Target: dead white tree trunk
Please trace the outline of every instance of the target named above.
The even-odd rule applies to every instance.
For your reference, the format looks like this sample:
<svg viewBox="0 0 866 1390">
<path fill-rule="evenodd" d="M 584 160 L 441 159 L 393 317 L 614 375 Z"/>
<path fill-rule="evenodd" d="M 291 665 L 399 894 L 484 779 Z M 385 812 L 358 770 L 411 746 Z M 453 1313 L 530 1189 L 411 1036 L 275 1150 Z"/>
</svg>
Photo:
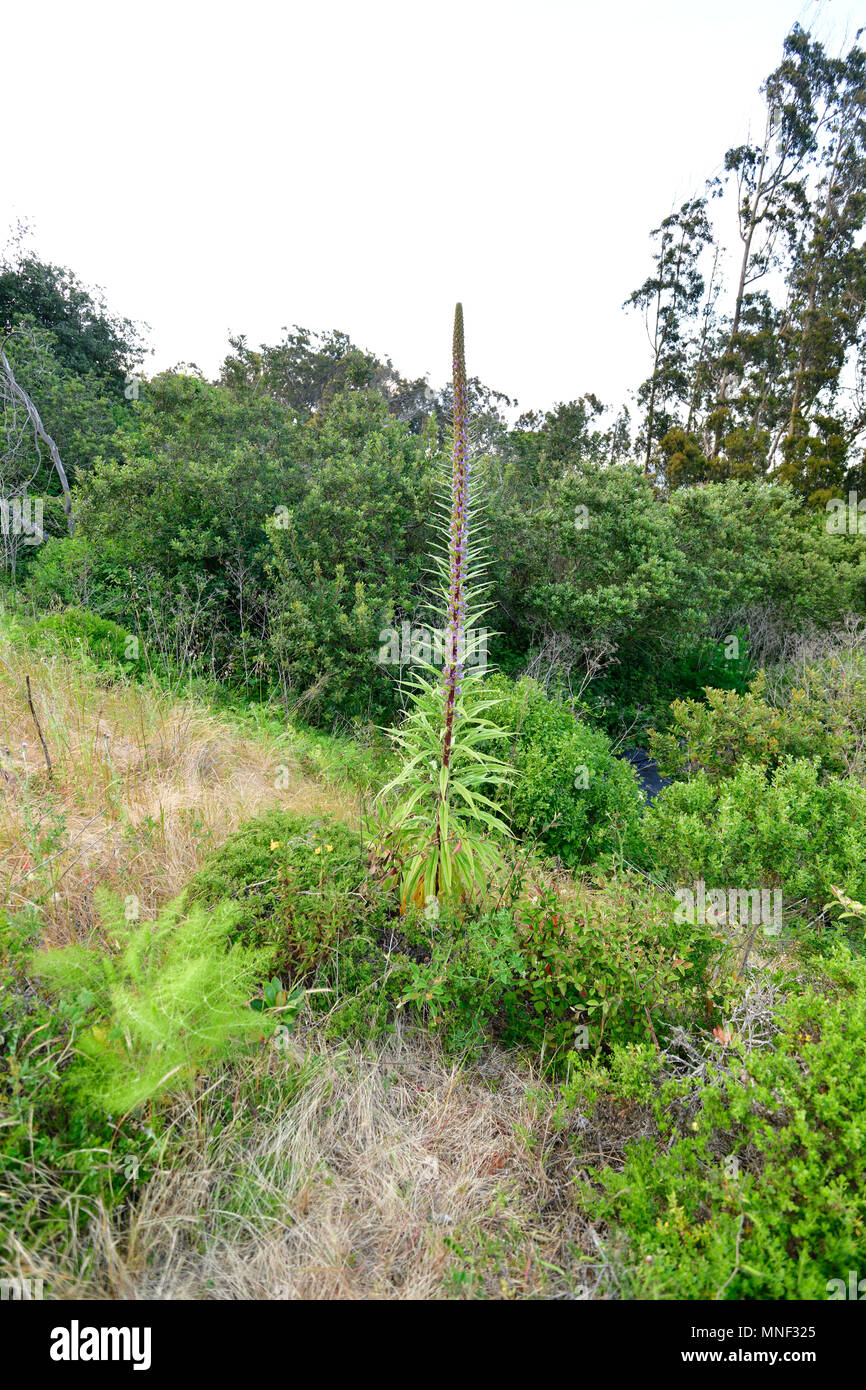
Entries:
<svg viewBox="0 0 866 1390">
<path fill-rule="evenodd" d="M 70 536 L 75 534 L 75 526 L 72 507 L 72 499 L 67 476 L 57 446 L 45 428 L 36 405 L 21 385 L 17 382 L 11 365 L 6 355 L 4 347 L 0 347 L 0 371 L 6 391 L 23 407 L 36 437 L 44 443 L 48 450 L 61 487 L 63 507 Z"/>
</svg>

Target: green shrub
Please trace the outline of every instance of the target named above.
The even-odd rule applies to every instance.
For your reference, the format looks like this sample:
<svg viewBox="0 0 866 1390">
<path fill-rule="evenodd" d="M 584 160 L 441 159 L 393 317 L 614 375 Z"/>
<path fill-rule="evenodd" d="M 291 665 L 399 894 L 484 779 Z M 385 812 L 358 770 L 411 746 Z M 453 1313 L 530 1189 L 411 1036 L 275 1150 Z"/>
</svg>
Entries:
<svg viewBox="0 0 866 1390">
<path fill-rule="evenodd" d="M 703 770 L 713 782 L 732 775 L 745 760 L 773 769 L 784 757 L 819 758 L 823 774 L 846 773 L 866 782 L 866 654 L 852 649 L 836 653 L 805 667 L 781 671 L 771 700 L 767 696 L 764 672 L 752 681 L 747 693 L 706 687 L 704 700 L 677 700 L 672 703 L 669 727 L 665 733 L 649 732 L 652 751 L 664 773 L 681 779 Z"/>
<path fill-rule="evenodd" d="M 783 757 L 819 757 L 828 750 L 823 724 L 805 708 L 801 693 L 796 693 L 787 709 L 776 708 L 764 699 L 765 679 L 762 673 L 744 694 L 729 690 L 706 688 L 704 700 L 677 700 L 672 703 L 670 728 L 663 734 L 651 730 L 650 748 L 663 774 L 681 778 L 702 771 L 712 783 L 733 775 L 743 762 L 748 761 L 774 768 Z"/>
<path fill-rule="evenodd" d="M 383 629 L 401 625 L 399 615 L 415 620 L 428 570 L 430 520 L 435 508 L 437 466 L 428 451 L 428 440 L 410 434 L 390 413 L 379 392 L 347 388 L 336 393 L 314 422 L 299 432 L 298 464 L 275 496 L 293 499 L 265 528 L 268 547 L 267 580 L 271 595 L 269 634 L 273 668 L 279 670 L 299 715 L 319 724 L 352 717 L 380 720 L 393 717 L 400 700 L 395 668 L 375 661 Z"/>
<path fill-rule="evenodd" d="M 369 904 L 366 894 L 358 896 L 368 882 L 368 870 L 358 834 L 333 820 L 273 809 L 246 823 L 205 860 L 186 888 L 187 901 L 212 908 L 226 899 L 236 900 L 240 908 L 230 938 L 252 947 L 269 949 L 272 968 L 302 975 L 321 961 L 335 940 L 362 916 Z"/>
<path fill-rule="evenodd" d="M 485 683 L 485 692 L 504 700 L 497 708 L 497 720 L 504 728 L 514 731 L 502 754 L 508 756 L 518 775 L 512 793 L 502 802 L 514 829 L 525 836 L 539 836 L 544 848 L 570 868 L 590 863 L 621 849 L 629 856 L 635 847 L 642 802 L 639 786 L 630 765 L 613 755 L 607 735 L 577 719 L 566 702 L 548 697 L 537 682 L 525 678 L 514 684 L 499 676 Z"/>
<path fill-rule="evenodd" d="M 828 983 L 786 1000 L 777 1010 L 774 1045 L 746 1050 L 739 1039 L 709 1055 L 704 1080 L 669 1080 L 658 1087 L 654 1105 L 658 1135 L 631 1143 L 622 1171 L 596 1170 L 601 1190 L 589 1189 L 590 1219 L 605 1222 L 614 1230 L 611 1245 L 621 1286 L 633 1297 L 653 1299 L 828 1299 L 828 1281 L 862 1268 L 866 1237 L 866 1171 L 863 1164 L 863 1116 L 866 1111 L 866 964 L 840 947 L 827 964 Z M 577 1078 L 570 1098 L 575 1102 L 582 1085 Z"/>
<path fill-rule="evenodd" d="M 120 620 L 128 608 L 131 579 L 129 568 L 106 557 L 103 549 L 83 536 L 80 527 L 74 536 L 49 536 L 38 548 L 21 587 L 24 598 L 34 611 L 49 611 L 60 603 L 65 607 L 83 608 L 103 616 Z"/>
<path fill-rule="evenodd" d="M 596 892 L 586 892 L 573 911 L 554 911 L 550 899 L 523 908 L 521 916 L 527 929 L 526 954 L 530 1005 L 535 1013 L 557 1021 L 556 1042 L 565 1047 L 578 1014 L 587 1026 L 587 1047 L 596 1054 L 622 1043 L 655 1041 L 675 1025 L 710 1018 L 718 1004 L 713 967 L 725 957 L 727 947 L 707 924 L 676 923 L 672 902 L 652 887 L 632 879 L 621 884 L 611 883 Z"/>
<path fill-rule="evenodd" d="M 424 957 L 406 959 L 399 1008 L 409 1007 L 432 1029 L 437 1030 L 448 1050 L 463 1051 L 477 1047 L 493 1033 L 509 1003 L 521 992 L 527 967 L 519 925 L 512 910 L 503 910 L 493 914 L 471 917 L 459 921 L 443 913 Z"/>
<path fill-rule="evenodd" d="M 833 777 L 820 781 L 818 761 L 785 758 L 770 775 L 757 765 L 745 762 L 734 775 L 714 784 L 703 771 L 688 782 L 675 784 L 663 790 L 645 816 L 641 827 L 647 862 L 676 882 L 691 884 L 700 879 L 715 888 L 737 886 L 780 888 L 789 904 L 797 902 L 812 912 L 821 912 L 834 884 L 853 897 L 862 897 L 866 885 L 866 789 L 851 779 Z"/>
<path fill-rule="evenodd" d="M 371 872 L 357 833 L 329 819 L 275 810 L 249 821 L 210 856 L 188 885 L 187 900 L 212 905 L 231 898 L 240 906 L 232 938 L 267 950 L 270 969 L 294 982 L 302 980 L 311 991 L 307 996 L 310 1008 L 326 1016 L 322 1025 L 331 1036 L 375 1037 L 391 1027 L 410 955 L 423 954 L 430 926 L 412 912 L 400 917 L 397 899 Z"/>
<path fill-rule="evenodd" d="M 80 654 L 83 650 L 100 668 L 118 668 L 131 672 L 140 671 L 143 666 L 137 639 L 113 622 L 83 609 L 72 607 L 58 614 L 53 614 L 40 620 L 30 629 L 28 637 L 32 645 L 41 645 L 47 640 L 55 642 L 63 651 Z"/>
<path fill-rule="evenodd" d="M 579 889 L 576 902 L 565 904 L 553 893 L 457 924 L 441 919 L 427 959 L 407 961 L 404 1003 L 414 1005 L 451 1048 L 466 1049 L 492 1034 L 508 1045 L 530 1048 L 559 1068 L 576 1046 L 600 1057 L 624 1042 L 654 1042 L 674 1025 L 711 1018 L 719 1000 L 712 972 L 725 950 L 722 942 L 705 926 L 676 924 L 672 901 L 639 881 Z"/>
<path fill-rule="evenodd" d="M 276 1015 L 266 1019 L 249 1006 L 265 978 L 268 952 L 228 943 L 240 911 L 234 903 L 222 903 L 209 914 L 200 904 L 184 912 L 181 900 L 166 905 L 153 922 L 127 923 L 122 903 L 103 893 L 97 900 L 105 928 L 113 940 L 114 952 L 99 946 L 75 945 L 36 953 L 31 964 L 35 975 L 61 995 L 76 1000 L 84 1015 L 76 1033 L 75 1067 L 81 1092 L 90 1095 L 110 1113 L 123 1113 L 189 1081 L 201 1068 L 230 1054 L 239 1043 L 256 1040 L 275 1026 Z"/>
</svg>

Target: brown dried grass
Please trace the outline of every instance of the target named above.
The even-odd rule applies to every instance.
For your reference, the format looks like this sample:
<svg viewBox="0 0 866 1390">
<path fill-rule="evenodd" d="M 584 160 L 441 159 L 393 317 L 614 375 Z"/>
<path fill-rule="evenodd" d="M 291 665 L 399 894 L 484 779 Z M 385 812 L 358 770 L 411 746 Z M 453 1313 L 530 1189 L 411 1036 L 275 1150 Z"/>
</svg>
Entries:
<svg viewBox="0 0 866 1390">
<path fill-rule="evenodd" d="M 529 1072 L 517 1070 L 506 1055 L 493 1050 L 479 1068 L 465 1069 L 444 1058 L 428 1035 L 402 1032 L 375 1046 L 335 1046 L 310 1027 L 293 1036 L 290 1048 L 263 1053 L 252 1065 L 269 1074 L 268 1098 L 254 1113 L 242 1106 L 214 1141 L 211 1117 L 238 1099 L 236 1076 L 228 1073 L 178 1114 L 181 1157 L 149 1180 L 133 1210 L 96 1208 L 80 1241 L 28 1256 L 22 1246 L 21 1272 L 47 1280 L 53 1297 L 94 1299 L 251 1300 L 591 1297 L 597 1281 L 597 1249 L 580 1201 L 579 1166 L 566 1135 L 551 1124 L 553 1094 Z"/>
<path fill-rule="evenodd" d="M 0 901 L 15 909 L 37 900 L 45 922 L 45 940 L 56 945 L 76 938 L 93 927 L 92 899 L 95 885 L 137 896 L 145 913 L 178 893 L 205 856 L 243 822 L 264 809 L 278 806 L 357 821 L 357 794 L 304 774 L 292 749 L 291 729 L 282 737 L 250 736 L 202 707 L 137 684 L 103 684 L 97 675 L 68 660 L 6 645 L 0 671 Z M 50 775 L 27 697 L 25 678 L 29 673 L 35 713 L 52 762 Z"/>
</svg>

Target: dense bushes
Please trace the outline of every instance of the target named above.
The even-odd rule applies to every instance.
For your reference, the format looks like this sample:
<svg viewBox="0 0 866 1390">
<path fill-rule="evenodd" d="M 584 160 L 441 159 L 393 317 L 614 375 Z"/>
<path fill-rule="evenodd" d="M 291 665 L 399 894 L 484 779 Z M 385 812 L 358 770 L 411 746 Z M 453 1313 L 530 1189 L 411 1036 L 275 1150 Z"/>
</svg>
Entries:
<svg viewBox="0 0 866 1390">
<path fill-rule="evenodd" d="M 408 962 L 404 1003 L 413 1003 L 452 1049 L 478 1045 L 485 1037 L 496 1036 L 506 1044 L 530 1049 L 558 1070 L 579 1057 L 607 1055 L 618 1043 L 654 1041 L 676 1025 L 712 1020 L 717 1001 L 713 967 L 725 956 L 725 944 L 703 924 L 676 925 L 672 901 L 634 879 L 578 888 L 574 899 L 550 891 L 440 931 L 430 939 L 427 958 Z"/>
<path fill-rule="evenodd" d="M 24 590 L 37 606 L 60 601 L 89 609 L 142 636 L 148 652 L 257 691 L 276 692 L 318 724 L 354 717 L 391 720 L 400 704 L 395 669 L 376 661 L 381 630 L 417 620 L 425 599 L 440 431 L 432 412 L 417 434 L 397 418 L 382 391 L 347 380 L 302 422 L 273 397 L 180 373 L 165 373 L 147 383 L 108 433 L 104 420 L 82 448 L 74 489 L 77 536 L 51 539 L 27 555 Z M 864 538 L 827 534 L 819 518 L 803 516 L 789 490 L 761 483 L 714 483 L 659 498 L 639 469 L 619 463 L 600 469 L 595 458 L 547 457 L 543 469 L 519 464 L 527 432 L 502 430 L 496 457 L 479 460 L 478 472 L 496 509 L 489 568 L 495 606 L 494 655 L 515 672 L 549 647 L 565 679 L 590 677 L 584 697 L 611 732 L 661 721 L 671 698 L 694 697 L 705 684 L 742 690 L 750 672 L 751 612 L 769 613 L 780 635 L 814 623 L 823 629 L 864 608 Z M 739 634 L 740 656 L 721 650 L 719 633 Z"/>
<path fill-rule="evenodd" d="M 435 474 L 429 441 L 411 435 L 406 426 L 390 418 L 386 403 L 376 391 L 345 391 L 335 395 L 325 416 L 304 429 L 305 473 L 302 483 L 286 493 L 284 509 L 266 525 L 269 544 L 268 572 L 272 595 L 270 645 L 288 694 L 309 719 L 330 722 L 336 717 L 391 718 L 398 706 L 397 668 L 377 661 L 382 631 L 412 619 L 422 603 L 424 585 L 428 579 Z"/>
<path fill-rule="evenodd" d="M 764 672 L 754 679 L 746 693 L 707 687 L 704 700 L 678 700 L 672 703 L 670 726 L 666 733 L 651 732 L 651 747 L 664 773 L 680 777 L 702 770 L 712 782 L 731 775 L 746 760 L 774 768 L 783 756 L 817 758 L 826 772 L 848 773 L 862 778 L 866 772 L 866 653 L 844 648 L 798 670 L 783 671 L 772 701 L 768 697 Z"/>
<path fill-rule="evenodd" d="M 302 425 L 273 400 L 173 372 L 155 377 L 113 441 L 114 447 L 80 474 L 75 499 L 78 533 L 65 547 L 55 540 L 30 563 L 26 591 L 37 604 L 63 599 L 130 626 L 154 654 L 250 688 L 277 690 L 314 722 L 330 722 L 336 717 L 391 717 L 397 705 L 396 672 L 376 662 L 382 628 L 411 617 L 420 600 L 428 566 L 429 515 L 433 504 L 433 441 L 415 436 L 391 416 L 381 393 L 347 387 L 329 400 L 327 410 Z"/>
<path fill-rule="evenodd" d="M 576 718 L 566 702 L 547 696 L 539 684 L 526 678 L 513 685 L 501 676 L 489 680 L 484 689 L 502 700 L 495 710 L 497 721 L 511 736 L 501 750 L 518 774 L 512 791 L 504 804 L 515 830 L 533 839 L 538 838 L 546 850 L 570 867 L 591 863 L 620 849 L 633 852 L 641 803 L 639 786 L 629 765 L 613 756 L 607 735 Z"/>
<path fill-rule="evenodd" d="M 862 1266 L 866 1220 L 866 1178 L 862 1161 L 862 1120 L 866 1104 L 866 966 L 840 948 L 826 965 L 827 981 L 787 999 L 775 1012 L 773 1045 L 749 1049 L 736 1033 L 726 1045 L 707 1048 L 705 1062 L 678 1079 L 661 1079 L 661 1063 L 647 1052 L 634 1060 L 631 1092 L 654 1111 L 657 1133 L 630 1144 L 622 1171 L 596 1170 L 602 1186 L 591 1201 L 592 1218 L 608 1223 L 621 1290 L 633 1297 L 659 1299 L 827 1299 L 833 1281 Z M 570 1100 L 579 1104 L 583 1078 L 573 1081 Z M 645 1082 L 634 1081 L 641 1069 Z"/>
<path fill-rule="evenodd" d="M 268 948 L 269 968 L 324 992 L 310 999 L 315 1008 L 327 1008 L 334 1032 L 365 1035 L 389 1027 L 398 1006 L 437 1028 L 447 1047 L 462 1050 L 494 1037 L 542 1055 L 558 1067 L 576 1045 L 602 1055 L 618 1042 L 651 1040 L 677 1022 L 707 1021 L 717 1004 L 714 968 L 725 953 L 725 945 L 705 924 L 676 924 L 672 900 L 635 879 L 577 887 L 563 899 L 550 890 L 473 911 L 455 904 L 443 909 L 435 925 L 413 911 L 399 916 L 396 896 L 369 874 L 355 833 L 333 823 L 272 811 L 247 824 L 207 861 L 189 885 L 188 898 L 210 905 L 229 898 L 239 903 L 234 938 Z M 585 1030 L 575 1044 L 577 1026 Z"/>
<path fill-rule="evenodd" d="M 828 536 L 821 518 L 803 516 L 797 498 L 785 487 L 754 482 L 726 482 L 677 489 L 667 501 L 658 499 L 640 469 L 619 464 L 601 469 L 577 459 L 565 473 L 553 468 L 535 486 L 512 484 L 497 525 L 494 561 L 501 611 L 496 621 L 524 651 L 555 635 L 577 654 L 576 672 L 580 678 L 593 666 L 593 653 L 605 656 L 588 690 L 601 703 L 607 728 L 619 730 L 659 719 L 670 699 L 694 692 L 695 677 L 703 666 L 703 684 L 741 686 L 749 644 L 723 667 L 729 679 L 721 679 L 708 637 L 711 633 L 751 637 L 747 611 L 770 613 L 780 634 L 815 624 L 824 629 L 864 606 L 863 536 Z"/>
<path fill-rule="evenodd" d="M 87 609 L 113 621 L 130 613 L 129 597 L 130 577 L 128 567 L 121 562 L 108 560 L 98 545 L 89 543 L 78 529 L 74 537 L 48 537 L 33 558 L 20 589 L 23 600 L 36 612 L 48 612 L 59 605 Z"/>
<path fill-rule="evenodd" d="M 705 700 L 677 700 L 672 703 L 670 727 L 666 733 L 650 732 L 651 749 L 664 775 L 682 776 L 702 771 L 712 783 L 733 774 L 743 761 L 748 760 L 767 767 L 774 766 L 782 756 L 808 757 L 817 754 L 821 745 L 820 732 L 801 710 L 782 711 L 768 704 L 762 697 L 765 681 L 763 674 L 754 680 L 746 694 L 707 687 Z"/>
<path fill-rule="evenodd" d="M 671 785 L 658 797 L 642 822 L 643 852 L 647 865 L 677 882 L 691 884 L 700 878 L 714 888 L 740 886 L 781 888 L 787 906 L 818 913 L 830 897 L 833 884 L 859 899 L 866 889 L 866 789 L 854 780 L 830 776 L 822 781 L 817 760 L 784 758 L 771 773 L 754 763 L 743 763 L 733 775 L 714 783 L 704 771 L 687 782 Z"/>
<path fill-rule="evenodd" d="M 28 445 L 14 467 L 46 499 L 47 544 L 21 548 L 18 581 L 37 606 L 60 602 L 86 608 L 141 636 L 149 652 L 262 694 L 277 691 L 317 723 L 356 718 L 392 719 L 400 703 L 393 670 L 375 660 L 381 628 L 416 620 L 425 597 L 437 464 L 453 394 L 402 379 L 392 364 L 359 351 L 342 333 L 289 332 L 283 343 L 255 351 L 239 336 L 216 383 L 189 367 L 130 382 L 125 376 L 142 354 L 136 332 L 66 272 L 27 255 L 0 265 L 0 299 L 5 293 L 12 361 L 59 446 L 72 478 L 76 534 L 58 536 L 57 479 Z M 470 392 L 481 445 L 473 473 L 495 519 L 489 554 L 497 658 L 513 672 L 549 648 L 566 679 L 588 680 L 587 700 L 611 730 L 642 729 L 677 696 L 695 696 L 703 685 L 744 688 L 755 612 L 770 614 L 780 636 L 813 624 L 822 630 L 866 606 L 866 539 L 860 534 L 828 534 L 824 517 L 807 514 L 795 491 L 745 469 L 742 480 L 658 488 L 633 456 L 626 417 L 601 430 L 602 404 L 589 395 L 508 425 L 500 397 L 473 380 Z M 742 656 L 721 658 L 719 637 L 734 632 L 743 637 Z"/>
</svg>

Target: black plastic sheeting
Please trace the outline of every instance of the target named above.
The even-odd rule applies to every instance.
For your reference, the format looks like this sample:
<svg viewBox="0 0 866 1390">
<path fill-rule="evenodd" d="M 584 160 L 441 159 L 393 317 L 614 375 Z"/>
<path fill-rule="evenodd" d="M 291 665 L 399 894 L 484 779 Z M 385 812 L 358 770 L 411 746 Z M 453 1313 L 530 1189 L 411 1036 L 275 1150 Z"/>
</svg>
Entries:
<svg viewBox="0 0 866 1390">
<path fill-rule="evenodd" d="M 647 803 L 652 802 L 662 789 L 672 783 L 672 778 L 662 777 L 655 761 L 645 749 L 625 749 L 618 755 L 632 765 L 639 779 Z"/>
</svg>

